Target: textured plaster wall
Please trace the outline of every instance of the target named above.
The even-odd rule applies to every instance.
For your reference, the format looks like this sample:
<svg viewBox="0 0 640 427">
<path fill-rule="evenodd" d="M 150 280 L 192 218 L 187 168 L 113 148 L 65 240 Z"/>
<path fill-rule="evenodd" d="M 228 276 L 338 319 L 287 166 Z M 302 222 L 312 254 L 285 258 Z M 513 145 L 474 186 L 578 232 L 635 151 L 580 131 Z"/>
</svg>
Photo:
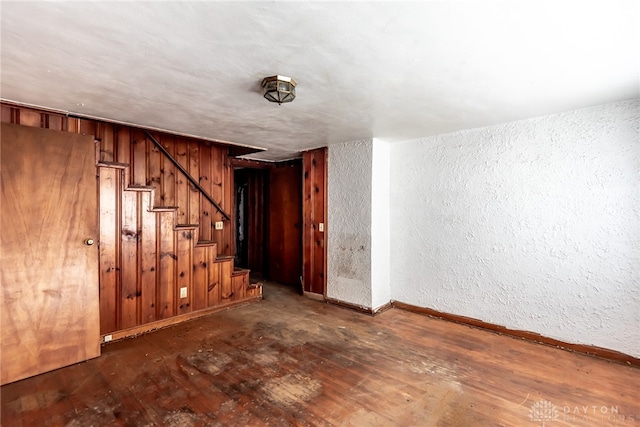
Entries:
<svg viewBox="0 0 640 427">
<path fill-rule="evenodd" d="M 372 155 L 371 179 L 372 183 L 371 194 L 371 238 L 372 242 L 371 261 L 371 285 L 372 299 L 370 307 L 375 309 L 390 302 L 391 298 L 390 286 L 391 272 L 390 247 L 390 144 L 374 138 L 372 145 L 373 150 Z"/>
<path fill-rule="evenodd" d="M 371 307 L 372 298 L 371 277 L 372 273 L 371 254 L 372 163 L 373 147 L 372 140 L 363 140 L 329 146 L 328 161 L 328 216 L 327 297 L 366 307 Z"/>
<path fill-rule="evenodd" d="M 391 145 L 391 239 L 392 299 L 445 312 L 471 317 L 510 328 L 531 331 L 564 341 L 606 347 L 640 358 L 640 99 L 549 116 L 421 139 Z"/>
</svg>

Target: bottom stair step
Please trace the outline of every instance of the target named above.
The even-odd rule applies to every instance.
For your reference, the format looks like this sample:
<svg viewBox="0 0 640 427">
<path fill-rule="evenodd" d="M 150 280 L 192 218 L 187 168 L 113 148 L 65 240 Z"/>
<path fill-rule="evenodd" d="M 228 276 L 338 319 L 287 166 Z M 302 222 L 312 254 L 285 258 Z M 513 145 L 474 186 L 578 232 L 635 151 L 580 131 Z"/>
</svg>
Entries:
<svg viewBox="0 0 640 427">
<path fill-rule="evenodd" d="M 247 291 L 246 289 L 247 297 L 258 297 L 262 298 L 262 290 L 263 286 L 262 283 L 252 283 L 247 286 Z"/>
</svg>

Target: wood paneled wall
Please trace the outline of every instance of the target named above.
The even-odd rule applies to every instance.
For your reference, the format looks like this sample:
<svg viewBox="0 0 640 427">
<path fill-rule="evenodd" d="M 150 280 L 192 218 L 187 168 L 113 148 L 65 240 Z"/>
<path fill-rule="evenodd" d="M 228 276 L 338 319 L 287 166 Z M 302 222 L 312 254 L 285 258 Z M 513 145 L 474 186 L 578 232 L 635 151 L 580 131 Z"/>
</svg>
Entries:
<svg viewBox="0 0 640 427">
<path fill-rule="evenodd" d="M 143 130 L 132 127 L 86 119 L 72 118 L 58 113 L 25 108 L 2 103 L 1 107 L 2 111 L 2 122 L 59 130 L 94 136 L 100 143 L 100 151 L 99 162 L 116 162 L 130 165 L 131 171 L 127 185 L 153 186 L 155 190 L 154 206 L 177 207 L 177 224 L 200 224 L 200 239 L 205 240 L 217 241 L 219 254 L 229 256 L 234 255 L 233 228 L 226 220 L 224 230 L 215 230 L 215 222 L 224 220 L 223 216 L 218 212 L 158 150 L 146 136 Z M 233 207 L 232 168 L 229 163 L 228 147 L 201 140 L 153 132 L 154 137 L 161 143 L 200 184 L 227 213 L 231 214 Z"/>
<path fill-rule="evenodd" d="M 151 186 L 155 189 L 153 205 L 157 207 L 176 207 L 176 224 L 199 224 L 200 240 L 212 240 L 218 243 L 218 254 L 229 256 L 233 255 L 233 228 L 227 220 L 222 230 L 215 230 L 215 222 L 224 220 L 223 216 L 198 191 L 153 144 L 142 130 L 104 123 L 92 122 L 86 125 L 83 133 L 94 134 L 100 142 L 100 160 L 104 162 L 116 162 L 130 165 L 130 175 L 127 184 L 135 186 Z M 233 190 L 230 186 L 232 169 L 228 163 L 227 148 L 202 141 L 170 135 L 154 133 L 154 136 L 175 159 L 196 179 L 209 195 L 229 214 L 233 209 Z"/>
<path fill-rule="evenodd" d="M 280 163 L 275 167 L 270 169 L 269 190 L 269 258 L 270 262 L 269 279 L 293 286 L 300 287 L 300 277 L 302 273 L 302 163 L 298 160 Z"/>
<path fill-rule="evenodd" d="M 327 190 L 326 186 L 327 160 L 327 148 L 321 148 L 303 153 L 303 278 L 303 288 L 305 292 L 325 295 L 326 291 L 326 214 L 326 206 Z"/>
<path fill-rule="evenodd" d="M 248 284 L 248 271 L 235 271 L 233 264 L 234 245 L 232 221 L 224 221 L 223 230 L 215 230 L 215 222 L 224 220 L 222 216 L 151 142 L 143 130 L 128 126 L 70 117 L 53 112 L 38 110 L 2 103 L 2 122 L 91 135 L 99 142 L 100 148 L 98 157 L 100 234 L 100 324 L 102 334 L 135 327 L 204 309 L 260 296 L 259 289 L 240 289 Z M 156 132 L 151 133 L 200 184 L 227 213 L 233 214 L 233 177 L 227 147 L 205 141 Z M 180 288 L 187 288 L 187 297 L 180 298 Z"/>
</svg>

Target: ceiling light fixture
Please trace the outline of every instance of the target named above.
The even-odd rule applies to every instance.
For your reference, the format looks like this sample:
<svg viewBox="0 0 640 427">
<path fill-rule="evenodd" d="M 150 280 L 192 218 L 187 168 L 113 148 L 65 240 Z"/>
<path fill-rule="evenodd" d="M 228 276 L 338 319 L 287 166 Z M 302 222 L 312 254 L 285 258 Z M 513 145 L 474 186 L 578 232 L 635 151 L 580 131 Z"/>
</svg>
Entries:
<svg viewBox="0 0 640 427">
<path fill-rule="evenodd" d="M 296 97 L 295 88 L 297 84 L 293 78 L 279 75 L 264 78 L 262 82 L 262 86 L 264 90 L 264 97 L 271 102 L 276 102 L 280 104 L 293 101 Z"/>
</svg>

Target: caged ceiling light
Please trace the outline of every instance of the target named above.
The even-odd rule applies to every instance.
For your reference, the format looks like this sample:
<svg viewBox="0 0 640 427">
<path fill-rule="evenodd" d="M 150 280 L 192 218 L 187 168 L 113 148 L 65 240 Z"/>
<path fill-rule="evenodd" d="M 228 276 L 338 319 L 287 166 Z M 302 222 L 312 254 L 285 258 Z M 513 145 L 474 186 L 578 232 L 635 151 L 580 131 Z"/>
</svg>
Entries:
<svg viewBox="0 0 640 427">
<path fill-rule="evenodd" d="M 297 83 L 293 78 L 279 75 L 274 76 L 263 78 L 262 85 L 264 92 L 264 97 L 271 102 L 276 102 L 280 104 L 293 101 L 296 97 L 295 88 Z"/>
</svg>

